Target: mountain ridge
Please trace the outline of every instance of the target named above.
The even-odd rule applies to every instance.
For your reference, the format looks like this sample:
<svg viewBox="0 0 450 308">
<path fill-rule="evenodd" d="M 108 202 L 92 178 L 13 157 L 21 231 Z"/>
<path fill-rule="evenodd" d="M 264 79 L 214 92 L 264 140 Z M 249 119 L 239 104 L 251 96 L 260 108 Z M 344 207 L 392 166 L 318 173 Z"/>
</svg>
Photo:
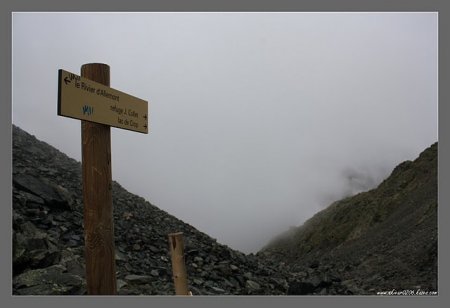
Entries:
<svg viewBox="0 0 450 308">
<path fill-rule="evenodd" d="M 353 265 L 342 276 L 350 279 L 354 276 L 376 276 L 378 271 L 387 277 L 382 279 L 388 287 L 410 289 L 417 285 L 430 290 L 437 290 L 437 143 L 435 143 L 420 154 L 414 161 L 406 161 L 399 164 L 385 180 L 374 189 L 334 202 L 330 206 L 316 214 L 302 225 L 278 236 L 259 251 L 258 255 L 270 256 L 274 260 L 289 262 L 292 266 L 312 263 L 322 263 L 335 265 L 339 262 Z M 375 290 L 375 284 L 365 282 L 360 279 L 355 279 L 355 283 L 362 287 L 366 292 Z"/>
</svg>

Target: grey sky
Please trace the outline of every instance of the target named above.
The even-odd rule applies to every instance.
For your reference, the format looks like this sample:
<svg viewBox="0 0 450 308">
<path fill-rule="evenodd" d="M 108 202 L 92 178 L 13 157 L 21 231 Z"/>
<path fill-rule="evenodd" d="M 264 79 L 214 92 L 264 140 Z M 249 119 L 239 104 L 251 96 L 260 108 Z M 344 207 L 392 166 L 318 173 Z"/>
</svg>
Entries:
<svg viewBox="0 0 450 308">
<path fill-rule="evenodd" d="M 101 61 L 111 66 L 111 87 L 149 101 L 150 131 L 148 135 L 112 128 L 113 178 L 133 193 L 139 194 L 154 204 L 233 248 L 253 253 L 275 235 L 291 226 L 300 224 L 333 201 L 347 195 L 376 186 L 400 161 L 416 158 L 421 151 L 437 140 L 437 13 L 48 13 L 14 13 L 13 19 L 13 123 L 78 160 L 81 156 L 80 121 L 57 116 L 57 70 L 61 68 L 79 75 L 81 64 Z"/>
</svg>

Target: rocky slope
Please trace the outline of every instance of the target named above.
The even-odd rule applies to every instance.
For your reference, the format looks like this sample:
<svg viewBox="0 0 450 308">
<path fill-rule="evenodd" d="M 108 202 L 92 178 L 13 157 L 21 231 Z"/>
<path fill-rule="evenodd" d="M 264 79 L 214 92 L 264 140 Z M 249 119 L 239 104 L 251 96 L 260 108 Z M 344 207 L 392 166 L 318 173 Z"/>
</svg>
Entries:
<svg viewBox="0 0 450 308">
<path fill-rule="evenodd" d="M 167 234 L 183 231 L 189 288 L 194 295 L 223 295 L 364 294 L 393 287 L 398 289 L 412 286 L 436 290 L 437 255 L 436 178 L 436 144 L 414 162 L 405 162 L 397 167 L 390 178 L 381 184 L 376 197 L 371 197 L 374 191 L 365 193 L 337 202 L 315 216 L 302 227 L 292 230 L 293 236 L 276 240 L 260 253 L 247 255 L 219 243 L 212 238 L 153 205 L 148 201 L 127 191 L 114 181 L 113 188 L 117 281 L 118 295 L 174 295 L 174 289 Z M 86 294 L 84 250 L 81 164 L 17 127 L 13 126 L 13 240 L 13 295 L 36 295 Z"/>
<path fill-rule="evenodd" d="M 416 160 L 403 162 L 394 169 L 391 175 L 375 189 L 336 202 L 314 216 L 303 225 L 292 229 L 276 238 L 256 255 L 277 262 L 287 262 L 292 270 L 300 271 L 311 266 L 320 269 L 320 272 L 335 271 L 345 286 L 359 294 L 371 294 L 385 290 L 424 290 L 437 291 L 437 142 L 420 154 Z"/>
<path fill-rule="evenodd" d="M 86 294 L 84 259 L 84 250 L 81 164 L 17 127 L 13 126 L 13 295 L 43 294 Z M 168 234 L 174 232 L 184 232 L 185 252 L 189 288 L 194 295 L 234 295 L 265 294 L 282 295 L 287 293 L 292 279 L 297 277 L 279 264 L 269 264 L 252 254 L 247 255 L 220 244 L 214 239 L 163 211 L 142 198 L 128 192 L 117 183 L 113 181 L 113 196 L 115 231 L 116 261 L 118 295 L 174 295 L 170 255 L 168 247 Z M 337 282 L 330 292 L 341 293 L 347 291 Z M 316 270 L 310 274 L 321 275 Z"/>
</svg>

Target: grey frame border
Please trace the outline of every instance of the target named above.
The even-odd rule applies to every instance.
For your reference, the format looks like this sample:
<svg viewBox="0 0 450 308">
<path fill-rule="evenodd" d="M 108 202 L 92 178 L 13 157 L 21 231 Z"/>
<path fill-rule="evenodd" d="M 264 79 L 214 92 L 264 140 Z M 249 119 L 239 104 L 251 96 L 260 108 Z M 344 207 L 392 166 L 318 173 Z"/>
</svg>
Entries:
<svg viewBox="0 0 450 308">
<path fill-rule="evenodd" d="M 263 307 L 309 305 L 314 304 L 331 306 L 371 306 L 390 305 L 411 307 L 438 306 L 448 305 L 448 263 L 441 261 L 449 259 L 448 243 L 442 235 L 448 234 L 448 226 L 443 218 L 449 217 L 447 204 L 449 199 L 449 190 L 445 188 L 449 181 L 449 165 L 446 158 L 450 156 L 446 134 L 449 129 L 449 124 L 445 122 L 444 117 L 448 112 L 449 86 L 449 34 L 449 1 L 417 0 L 402 1 L 398 0 L 385 1 L 367 0 L 309 0 L 305 1 L 283 0 L 220 1 L 204 0 L 185 1 L 181 0 L 158 0 L 150 2 L 139 0 L 129 0 L 125 2 L 118 0 L 103 1 L 91 0 L 81 0 L 69 2 L 51 0 L 23 2 L 8 0 L 1 3 L 0 30 L 3 40 L 9 42 L 9 48 L 3 47 L 6 51 L 1 54 L 1 67 L 8 68 L 2 70 L 0 126 L 1 135 L 4 146 L 0 147 L 1 176 L 0 195 L 2 207 L 1 239 L 3 246 L 8 248 L 0 254 L 3 275 L 1 281 L 2 303 L 7 307 L 24 306 L 42 307 L 67 305 L 75 307 L 84 306 L 94 307 L 103 306 L 119 307 L 131 303 L 134 307 L 169 306 L 181 305 L 190 307 L 239 305 Z M 11 237 L 12 222 L 11 217 L 12 180 L 11 151 L 12 95 L 11 86 L 12 63 L 11 44 L 12 12 L 23 11 L 154 11 L 205 12 L 210 11 L 259 12 L 310 11 L 420 11 L 439 12 L 439 113 L 438 117 L 439 137 L 438 213 L 439 217 L 439 282 L 438 286 L 439 296 L 435 297 L 366 297 L 362 296 L 348 297 L 277 297 L 273 296 L 257 297 L 242 297 L 237 296 L 225 297 L 192 297 L 188 298 L 170 297 L 72 297 L 30 296 L 24 297 L 12 296 L 11 276 L 12 278 Z"/>
</svg>

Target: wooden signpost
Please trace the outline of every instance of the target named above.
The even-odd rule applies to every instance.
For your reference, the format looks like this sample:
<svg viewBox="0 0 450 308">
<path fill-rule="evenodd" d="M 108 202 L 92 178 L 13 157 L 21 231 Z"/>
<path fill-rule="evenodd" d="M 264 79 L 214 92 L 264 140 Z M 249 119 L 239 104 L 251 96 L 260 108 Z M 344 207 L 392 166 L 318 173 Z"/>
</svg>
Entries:
<svg viewBox="0 0 450 308">
<path fill-rule="evenodd" d="M 175 295 L 192 295 L 188 289 L 187 277 L 187 273 L 185 265 L 184 255 L 184 251 L 183 232 L 178 232 L 176 233 L 171 233 L 168 235 L 169 241 L 170 251 L 172 262 L 172 267 L 173 277 L 175 288 Z"/>
<path fill-rule="evenodd" d="M 105 64 L 94 63 L 81 66 L 81 77 L 63 70 L 59 70 L 58 90 L 58 115 L 82 120 L 82 159 L 85 251 L 87 291 L 89 295 L 111 295 L 116 294 L 116 281 L 113 209 L 112 200 L 111 143 L 110 125 L 143 133 L 148 133 L 148 102 L 110 88 L 110 73 L 109 66 Z"/>
</svg>

